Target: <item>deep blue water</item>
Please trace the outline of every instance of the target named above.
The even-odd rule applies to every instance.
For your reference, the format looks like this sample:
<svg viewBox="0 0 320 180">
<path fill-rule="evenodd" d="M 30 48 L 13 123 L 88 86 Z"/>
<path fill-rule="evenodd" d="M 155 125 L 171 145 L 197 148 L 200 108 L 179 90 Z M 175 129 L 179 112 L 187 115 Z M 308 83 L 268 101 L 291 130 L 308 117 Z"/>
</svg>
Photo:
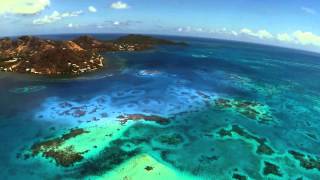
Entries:
<svg viewBox="0 0 320 180">
<path fill-rule="evenodd" d="M 183 172 L 202 179 L 231 179 L 236 174 L 253 179 L 320 179 L 320 54 L 290 49 L 238 42 L 180 37 L 166 37 L 174 40 L 185 41 L 190 45 L 186 47 L 174 46 L 160 46 L 155 49 L 142 52 L 114 53 L 104 53 L 108 64 L 121 64 L 121 69 L 111 71 L 107 69 L 73 79 L 57 79 L 0 72 L 0 179 L 22 179 L 29 178 L 36 179 L 83 178 L 98 177 L 129 161 L 131 157 L 123 157 L 123 161 L 111 165 L 102 160 L 108 156 L 110 147 L 120 150 L 124 144 L 111 143 L 121 141 L 134 144 L 133 148 L 140 154 L 145 153 L 178 172 Z M 39 155 L 25 159 L 17 154 L 29 154 L 33 143 L 58 137 L 75 127 L 89 129 L 92 134 L 100 127 L 108 131 L 107 121 L 119 125 L 117 116 L 124 114 L 140 114 L 167 117 L 170 121 L 170 125 L 160 125 L 153 122 L 138 121 L 124 127 L 124 132 L 119 132 L 117 137 L 107 142 L 97 140 L 98 150 L 91 150 L 84 155 L 84 159 L 70 167 L 62 167 L 53 161 L 47 160 Z M 86 115 L 79 117 L 62 114 L 65 109 L 59 105 L 64 102 L 68 102 L 74 107 L 80 107 L 86 111 Z M 232 136 L 219 136 L 219 129 L 231 130 L 233 124 L 252 136 L 249 137 L 232 131 Z M 274 152 L 270 154 L 257 153 L 258 141 L 261 137 Z M 271 120 L 266 123 L 244 113 L 250 107 L 262 116 L 269 115 Z M 173 134 L 178 134 L 180 141 L 171 140 L 174 144 L 158 143 L 157 139 Z M 279 174 L 264 173 L 265 161 L 274 164 Z M 302 153 L 305 161 L 310 166 L 306 167 L 290 151 Z M 224 99 L 234 105 L 230 108 L 217 104 L 217 99 Z M 67 35 L 53 36 L 44 37 L 56 39 L 71 39 L 78 35 Z M 86 139 L 72 144 L 80 149 L 86 146 Z M 118 35 L 94 35 L 101 39 L 110 39 Z M 93 162 L 98 168 L 91 170 L 88 166 L 88 162 Z M 236 106 L 242 102 L 250 102 L 253 106 Z M 108 113 L 107 117 L 99 117 L 103 113 Z M 26 91 L 33 87 L 34 91 Z M 95 108 L 95 112 L 89 113 Z M 93 118 L 99 119 L 93 122 Z"/>
</svg>

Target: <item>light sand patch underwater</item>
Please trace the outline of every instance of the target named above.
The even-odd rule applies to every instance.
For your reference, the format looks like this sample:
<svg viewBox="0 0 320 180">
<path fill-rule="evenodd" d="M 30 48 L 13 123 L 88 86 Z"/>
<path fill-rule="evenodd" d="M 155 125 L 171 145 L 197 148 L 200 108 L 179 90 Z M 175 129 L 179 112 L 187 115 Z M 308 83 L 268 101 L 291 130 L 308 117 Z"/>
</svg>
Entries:
<svg viewBox="0 0 320 180">
<path fill-rule="evenodd" d="M 99 177 L 89 177 L 95 179 L 100 179 L 117 180 L 121 179 L 128 180 L 139 180 L 148 179 L 157 180 L 161 180 L 165 178 L 169 180 L 182 180 L 180 179 L 189 180 L 196 180 L 201 178 L 193 176 L 185 172 L 178 171 L 173 168 L 161 163 L 149 155 L 145 154 L 140 155 L 136 156 L 129 160 L 125 162 L 111 172 L 108 172 Z"/>
</svg>

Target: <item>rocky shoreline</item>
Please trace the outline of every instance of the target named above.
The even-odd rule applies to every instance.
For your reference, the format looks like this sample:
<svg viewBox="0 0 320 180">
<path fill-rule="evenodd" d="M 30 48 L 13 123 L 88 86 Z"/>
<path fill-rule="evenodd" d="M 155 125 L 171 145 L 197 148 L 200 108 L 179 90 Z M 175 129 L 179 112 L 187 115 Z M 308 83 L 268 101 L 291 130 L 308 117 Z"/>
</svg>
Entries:
<svg viewBox="0 0 320 180">
<path fill-rule="evenodd" d="M 155 38 L 150 36 L 138 35 L 128 35 L 120 37 L 118 39 L 107 41 L 98 40 L 91 36 L 86 35 L 70 40 L 59 41 L 55 40 L 42 39 L 32 36 L 23 36 L 14 40 L 9 38 L 0 39 L 0 71 L 9 72 L 26 73 L 40 75 L 78 75 L 89 72 L 92 72 L 107 66 L 107 61 L 99 54 L 105 52 L 130 51 L 141 51 L 153 48 L 158 45 L 186 45 L 185 43 L 179 42 L 175 42 L 163 39 Z"/>
</svg>

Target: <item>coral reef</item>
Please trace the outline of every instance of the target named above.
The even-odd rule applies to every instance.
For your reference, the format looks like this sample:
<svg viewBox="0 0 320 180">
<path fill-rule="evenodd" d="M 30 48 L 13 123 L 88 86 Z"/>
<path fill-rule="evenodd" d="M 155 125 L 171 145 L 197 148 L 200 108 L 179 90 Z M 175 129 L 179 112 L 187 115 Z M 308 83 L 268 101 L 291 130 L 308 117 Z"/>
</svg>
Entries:
<svg viewBox="0 0 320 180">
<path fill-rule="evenodd" d="M 162 116 L 152 115 L 135 114 L 128 114 L 124 115 L 121 115 L 117 117 L 119 120 L 121 124 L 126 124 L 129 120 L 134 121 L 144 120 L 147 121 L 155 122 L 161 125 L 165 125 L 169 124 L 170 120 L 168 118 L 160 117 Z"/>
<path fill-rule="evenodd" d="M 82 154 L 86 152 L 75 152 L 73 146 L 69 146 L 64 148 L 61 148 L 65 141 L 78 136 L 85 133 L 89 133 L 83 129 L 71 129 L 69 133 L 64 134 L 60 137 L 41 142 L 33 144 L 31 148 L 31 152 L 32 156 L 37 156 L 35 155 L 42 154 L 44 157 L 48 158 L 52 158 L 56 161 L 57 165 L 61 165 L 62 166 L 67 167 L 74 164 L 76 162 L 80 162 L 83 158 Z"/>
<path fill-rule="evenodd" d="M 310 155 L 306 155 L 296 151 L 292 150 L 289 151 L 289 152 L 294 158 L 300 162 L 300 166 L 304 168 L 309 170 L 312 169 L 318 169 L 316 170 L 320 171 L 320 157 L 313 157 Z"/>
<path fill-rule="evenodd" d="M 282 173 L 280 171 L 278 166 L 272 163 L 265 161 L 264 163 L 263 174 L 266 175 L 266 176 L 271 174 L 277 176 L 282 177 Z"/>
<path fill-rule="evenodd" d="M 63 149 L 52 149 L 52 148 L 48 150 L 43 152 L 43 156 L 46 158 L 52 158 L 55 160 L 56 164 L 60 165 L 64 167 L 67 167 L 74 164 L 76 162 L 78 162 L 82 160 L 83 158 L 82 153 L 75 152 L 73 146 L 69 146 Z"/>
<path fill-rule="evenodd" d="M 221 129 L 217 132 L 220 137 L 232 137 L 234 133 L 238 135 L 244 139 L 245 140 L 251 140 L 257 143 L 258 145 L 256 151 L 256 153 L 260 154 L 271 155 L 275 152 L 274 151 L 271 147 L 266 144 L 267 143 L 265 138 L 263 138 L 257 137 L 251 134 L 238 125 L 232 125 L 231 129 Z"/>
<path fill-rule="evenodd" d="M 123 150 L 117 146 L 112 145 L 109 147 L 107 147 L 101 152 L 98 154 L 100 155 L 95 158 L 93 158 L 88 161 L 85 162 L 78 168 L 80 172 L 80 177 L 76 178 L 81 178 L 92 175 L 100 175 L 115 168 L 124 162 L 135 156 L 139 154 L 140 150 L 136 149 L 128 152 Z M 79 176 L 78 172 L 75 176 Z"/>
<path fill-rule="evenodd" d="M 214 101 L 214 105 L 219 108 L 222 109 L 229 109 L 241 114 L 246 117 L 257 121 L 260 123 L 265 123 L 265 124 L 269 123 L 273 121 L 271 113 L 269 107 L 265 105 L 255 102 L 238 100 L 222 98 L 219 98 Z"/>
<path fill-rule="evenodd" d="M 150 171 L 154 169 L 152 166 L 146 166 L 145 169 L 146 171 Z"/>
<path fill-rule="evenodd" d="M 248 179 L 247 176 L 236 173 L 233 173 L 233 174 L 232 178 L 238 180 L 247 180 Z"/>
<path fill-rule="evenodd" d="M 163 144 L 172 145 L 177 145 L 183 143 L 184 139 L 183 138 L 180 134 L 174 133 L 175 134 L 167 135 L 162 135 L 157 138 L 157 142 L 158 141 Z"/>
</svg>

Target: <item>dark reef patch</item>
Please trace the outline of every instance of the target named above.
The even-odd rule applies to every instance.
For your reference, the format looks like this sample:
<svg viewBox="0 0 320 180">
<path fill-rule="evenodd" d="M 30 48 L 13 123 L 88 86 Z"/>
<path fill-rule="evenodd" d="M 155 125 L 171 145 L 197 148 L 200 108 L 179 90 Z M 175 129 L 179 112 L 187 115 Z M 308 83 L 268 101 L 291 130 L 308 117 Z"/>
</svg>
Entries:
<svg viewBox="0 0 320 180">
<path fill-rule="evenodd" d="M 266 177 L 267 176 L 271 174 L 277 176 L 282 177 L 282 173 L 280 171 L 278 166 L 272 163 L 264 161 L 264 164 L 263 173 Z"/>
<path fill-rule="evenodd" d="M 232 178 L 238 180 L 247 180 L 248 179 L 247 176 L 236 173 L 233 173 L 233 174 Z"/>
<path fill-rule="evenodd" d="M 266 144 L 267 143 L 265 138 L 263 138 L 255 136 L 248 132 L 238 125 L 232 125 L 231 129 L 230 130 L 226 129 L 221 129 L 217 132 L 220 137 L 224 137 L 228 136 L 231 137 L 234 135 L 231 133 L 235 133 L 237 134 L 243 138 L 247 140 L 251 140 L 255 141 L 258 145 L 256 151 L 257 154 L 271 155 L 275 152 L 274 151 L 271 147 Z"/>
<path fill-rule="evenodd" d="M 42 154 L 43 157 L 48 158 L 53 158 L 57 164 L 62 166 L 67 167 L 74 164 L 76 162 L 80 162 L 83 158 L 82 154 L 86 152 L 75 152 L 73 146 L 69 146 L 64 148 L 61 148 L 65 141 L 78 136 L 85 133 L 90 133 L 81 128 L 79 129 L 71 129 L 69 133 L 64 134 L 60 137 L 41 142 L 36 143 L 32 145 L 31 150 L 31 155 L 34 156 L 39 155 L 37 154 Z"/>
<path fill-rule="evenodd" d="M 107 147 L 101 152 L 100 152 L 98 156 L 87 161 L 86 161 L 77 168 L 74 175 L 78 178 L 82 178 L 88 176 L 93 175 L 95 176 L 100 175 L 115 168 L 124 162 L 137 155 L 140 153 L 140 149 L 135 149 L 131 151 L 125 151 L 120 148 L 120 147 L 113 145 L 109 146 L 111 147 Z"/>
<path fill-rule="evenodd" d="M 55 149 L 51 149 L 42 153 L 45 158 L 52 158 L 55 160 L 56 164 L 60 165 L 64 167 L 67 167 L 74 164 L 76 162 L 80 162 L 83 158 L 82 154 L 85 152 L 81 153 L 75 152 L 73 146 L 69 146 L 64 149 L 60 150 Z"/>
<path fill-rule="evenodd" d="M 156 140 L 161 143 L 163 144 L 172 145 L 178 145 L 184 142 L 184 140 L 182 136 L 180 134 L 174 133 L 175 134 L 167 135 L 163 135 L 159 136 Z"/>
<path fill-rule="evenodd" d="M 229 109 L 241 114 L 246 117 L 250 119 L 252 119 L 258 122 L 263 124 L 267 124 L 274 120 L 273 119 L 269 108 L 267 105 L 264 105 L 257 102 L 247 101 L 238 100 L 222 98 L 221 98 L 214 100 L 214 105 L 217 107 L 221 109 Z"/>
<path fill-rule="evenodd" d="M 289 150 L 289 152 L 294 158 L 300 162 L 300 166 L 308 170 L 313 169 L 318 169 L 316 170 L 320 171 L 320 157 L 313 157 L 310 155 L 306 155 L 299 152 L 293 150 Z"/>
<path fill-rule="evenodd" d="M 134 121 L 144 120 L 147 121 L 155 122 L 161 125 L 165 125 L 169 124 L 170 120 L 166 118 L 155 115 L 151 115 L 135 114 L 128 114 L 126 115 L 122 115 L 117 117 L 119 120 L 121 124 L 126 124 L 129 120 Z"/>
<path fill-rule="evenodd" d="M 82 163 L 79 167 L 74 170 L 74 174 L 72 176 L 77 178 L 81 178 L 89 176 L 97 176 L 105 173 L 112 170 L 117 167 L 121 164 L 135 156 L 140 154 L 140 153 L 144 152 L 144 147 L 151 147 L 151 141 L 155 133 L 161 129 L 160 127 L 154 126 L 147 124 L 139 123 L 133 125 L 124 132 L 121 137 L 114 140 L 109 143 L 109 146 L 105 147 L 99 154 L 93 157 Z M 146 170 L 151 171 L 152 169 L 148 167 Z"/>
<path fill-rule="evenodd" d="M 146 166 L 144 169 L 147 171 L 152 171 L 154 168 L 151 166 Z"/>
</svg>

